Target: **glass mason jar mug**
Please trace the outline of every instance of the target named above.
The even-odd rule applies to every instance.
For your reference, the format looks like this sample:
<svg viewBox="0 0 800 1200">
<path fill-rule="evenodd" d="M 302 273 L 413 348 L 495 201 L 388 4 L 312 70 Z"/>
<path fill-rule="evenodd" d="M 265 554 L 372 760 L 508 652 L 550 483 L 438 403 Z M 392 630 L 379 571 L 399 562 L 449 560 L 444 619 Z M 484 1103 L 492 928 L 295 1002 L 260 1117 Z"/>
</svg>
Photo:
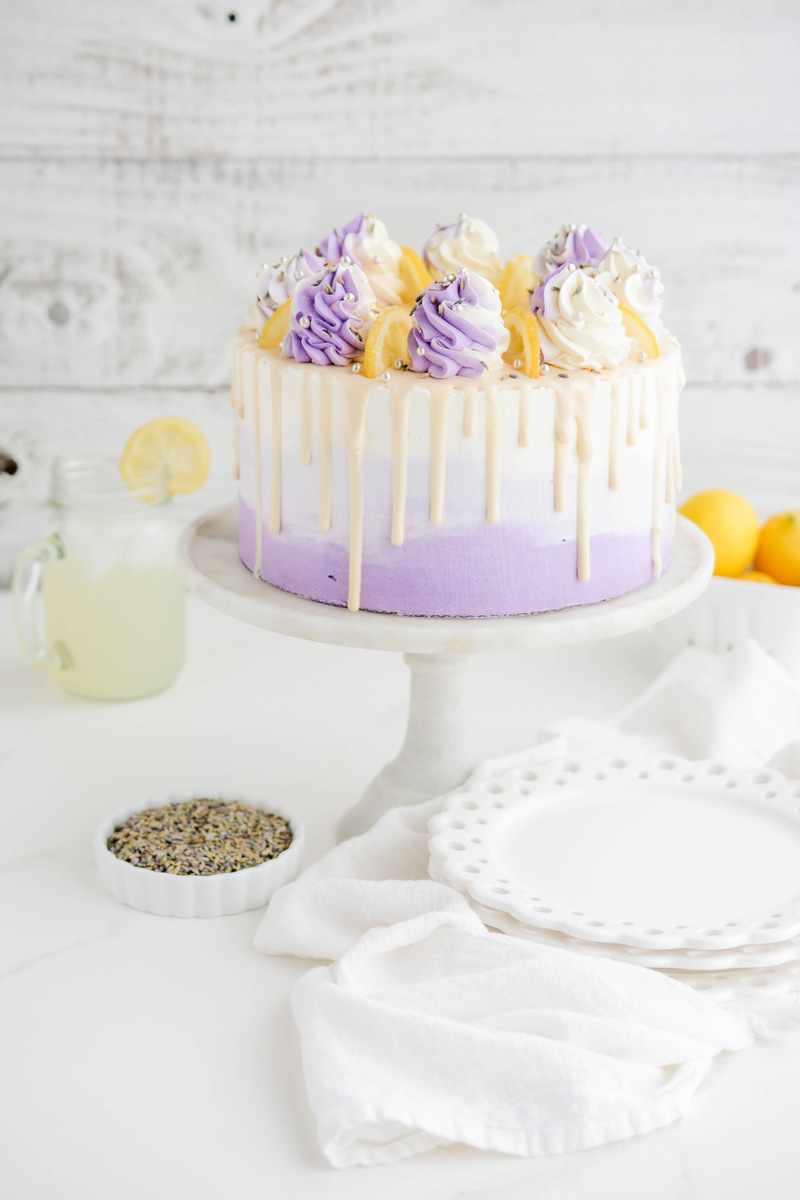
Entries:
<svg viewBox="0 0 800 1200">
<path fill-rule="evenodd" d="M 175 563 L 176 530 L 169 514 L 170 500 L 165 473 L 126 482 L 121 478 L 117 460 L 89 459 L 58 459 L 53 467 L 50 499 L 53 516 L 51 535 L 26 550 L 17 566 L 13 586 L 17 630 L 25 654 L 36 666 L 48 670 L 67 692 L 99 699 L 132 699 L 159 692 L 174 682 L 184 658 L 184 588 Z M 39 591 L 44 621 L 39 616 Z"/>
</svg>

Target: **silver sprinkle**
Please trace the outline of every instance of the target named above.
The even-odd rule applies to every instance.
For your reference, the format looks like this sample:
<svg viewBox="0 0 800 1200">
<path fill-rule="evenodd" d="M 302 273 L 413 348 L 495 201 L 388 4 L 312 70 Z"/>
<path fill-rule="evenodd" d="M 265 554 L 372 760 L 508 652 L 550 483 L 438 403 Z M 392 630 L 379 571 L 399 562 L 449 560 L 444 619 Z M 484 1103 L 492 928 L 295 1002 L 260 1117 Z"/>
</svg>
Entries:
<svg viewBox="0 0 800 1200">
<path fill-rule="evenodd" d="M 452 311 L 460 313 L 464 311 L 464 305 L 462 301 L 456 301 L 452 306 Z"/>
<path fill-rule="evenodd" d="M 405 365 L 403 359 L 399 358 L 395 360 L 395 369 L 400 370 Z"/>
<path fill-rule="evenodd" d="M 382 380 L 386 382 L 390 382 L 391 378 L 391 373 L 387 370 L 381 376 Z"/>
<path fill-rule="evenodd" d="M 512 365 L 517 369 L 520 369 L 522 365 L 522 360 L 518 358 L 514 358 Z"/>
<path fill-rule="evenodd" d="M 352 265 L 352 259 L 346 255 L 342 255 L 338 263 L 345 266 Z"/>
<path fill-rule="evenodd" d="M 361 370 L 361 363 L 354 363 L 351 369 L 353 373 L 359 373 Z"/>
<path fill-rule="evenodd" d="M 640 361 L 644 361 L 647 357 L 647 354 L 643 351 L 641 351 L 638 356 Z"/>
<path fill-rule="evenodd" d="M 576 224 L 570 224 L 568 227 L 569 232 L 575 232 L 577 228 Z"/>
<path fill-rule="evenodd" d="M 541 365 L 540 369 L 540 373 L 548 373 L 550 368 L 549 364 L 545 363 Z"/>
<path fill-rule="evenodd" d="M 573 272 L 577 269 L 575 264 L 571 262 L 569 263 L 568 264 L 568 270 L 569 272 Z"/>
<path fill-rule="evenodd" d="M 344 297 L 345 301 L 351 303 L 355 301 L 356 297 L 352 292 L 347 292 Z"/>
<path fill-rule="evenodd" d="M 309 318 L 303 315 L 298 318 L 298 324 L 303 328 L 309 328 L 311 323 Z"/>
</svg>

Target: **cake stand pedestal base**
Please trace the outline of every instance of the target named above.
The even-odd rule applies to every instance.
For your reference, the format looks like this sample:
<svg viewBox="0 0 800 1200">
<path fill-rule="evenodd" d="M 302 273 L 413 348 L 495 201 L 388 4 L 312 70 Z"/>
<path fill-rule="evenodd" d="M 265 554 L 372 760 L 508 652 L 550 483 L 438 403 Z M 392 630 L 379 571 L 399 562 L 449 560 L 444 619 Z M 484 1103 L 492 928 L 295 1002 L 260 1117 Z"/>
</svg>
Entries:
<svg viewBox="0 0 800 1200">
<path fill-rule="evenodd" d="M 556 646 L 601 640 L 648 626 L 684 608 L 704 590 L 713 572 L 713 548 L 703 533 L 685 518 L 677 517 L 671 564 L 661 577 L 635 593 L 594 605 L 522 617 L 467 619 L 410 617 L 348 610 L 299 598 L 256 579 L 239 559 L 236 504 L 200 517 L 184 533 L 178 548 L 178 563 L 188 588 L 209 605 L 237 619 L 262 628 L 310 640 L 360 648 L 401 651 L 412 675 L 406 737 L 398 755 L 372 781 L 359 803 L 344 816 L 338 829 L 342 838 L 367 830 L 388 808 L 418 802 L 446 792 L 462 783 L 474 764 L 466 744 L 465 691 L 461 681 L 472 653 Z"/>
<path fill-rule="evenodd" d="M 338 839 L 343 840 L 365 831 L 389 808 L 417 803 L 445 793 L 458 786 L 467 778 L 475 763 L 468 750 L 466 735 L 466 693 L 462 683 L 469 659 L 468 655 L 405 653 L 403 658 L 410 671 L 410 695 L 406 735 L 397 757 L 387 764 L 370 783 L 360 801 L 344 815 L 338 826 Z"/>
</svg>

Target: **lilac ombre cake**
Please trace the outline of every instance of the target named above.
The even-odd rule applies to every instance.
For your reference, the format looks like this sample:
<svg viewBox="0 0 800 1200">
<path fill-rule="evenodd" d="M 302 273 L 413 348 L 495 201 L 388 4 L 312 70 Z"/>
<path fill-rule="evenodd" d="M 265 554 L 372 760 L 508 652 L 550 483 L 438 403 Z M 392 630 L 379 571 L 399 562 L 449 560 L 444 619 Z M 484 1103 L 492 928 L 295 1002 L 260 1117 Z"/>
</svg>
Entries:
<svg viewBox="0 0 800 1200">
<path fill-rule="evenodd" d="M 677 410 L 683 376 L 678 345 L 660 323 L 662 287 L 658 273 L 618 238 L 610 244 L 590 226 L 564 226 L 535 257 L 515 256 L 502 271 L 493 231 L 465 215 L 433 232 L 422 258 L 392 241 L 381 221 L 365 213 L 321 238 L 315 252 L 300 252 L 258 272 L 257 294 L 236 337 L 233 378 L 241 559 L 256 576 L 283 590 L 323 603 L 404 615 L 466 617 L 522 615 L 603 601 L 643 587 L 668 565 L 679 468 Z"/>
</svg>

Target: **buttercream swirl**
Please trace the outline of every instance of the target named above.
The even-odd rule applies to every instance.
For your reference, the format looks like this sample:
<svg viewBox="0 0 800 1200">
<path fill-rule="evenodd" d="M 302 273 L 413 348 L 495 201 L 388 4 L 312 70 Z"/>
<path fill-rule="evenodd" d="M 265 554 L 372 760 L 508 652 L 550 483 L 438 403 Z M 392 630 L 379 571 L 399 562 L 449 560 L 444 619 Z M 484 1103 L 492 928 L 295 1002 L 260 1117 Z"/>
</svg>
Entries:
<svg viewBox="0 0 800 1200">
<path fill-rule="evenodd" d="M 325 264 L 325 260 L 312 252 L 301 250 L 293 256 L 284 256 L 276 263 L 271 265 L 265 264 L 257 274 L 256 291 L 256 298 L 248 308 L 246 322 L 250 328 L 260 333 L 266 323 L 280 306 L 293 296 L 299 282 L 320 270 Z"/>
<path fill-rule="evenodd" d="M 425 262 L 435 276 L 441 277 L 463 268 L 480 275 L 496 284 L 502 269 L 502 264 L 498 256 L 498 238 L 492 229 L 482 220 L 461 214 L 456 222 L 450 225 L 439 226 L 429 238 L 424 249 Z"/>
<path fill-rule="evenodd" d="M 316 252 L 333 266 L 337 264 L 343 255 L 348 256 L 361 268 L 369 281 L 378 303 L 385 306 L 401 304 L 404 287 L 399 268 L 402 252 L 400 246 L 391 239 L 383 222 L 367 211 L 359 214 L 344 226 L 331 230 L 320 242 Z"/>
<path fill-rule="evenodd" d="M 579 268 L 596 267 L 606 254 L 605 239 L 595 230 L 586 224 L 578 225 L 571 224 L 563 226 L 538 253 L 535 260 L 535 267 L 541 279 L 545 278 L 559 267 L 570 262 Z"/>
<path fill-rule="evenodd" d="M 660 330 L 662 324 L 660 318 L 664 292 L 664 287 L 658 271 L 651 267 L 643 257 L 619 239 L 615 238 L 606 255 L 598 266 L 596 275 L 599 282 L 616 296 L 619 302 L 625 305 L 638 315 L 655 331 Z"/>
<path fill-rule="evenodd" d="M 459 375 L 475 377 L 488 370 L 499 370 L 502 365 L 502 355 L 508 346 L 509 336 L 502 319 L 500 297 L 495 287 L 479 274 L 463 269 L 427 287 L 412 311 L 412 329 L 408 341 L 412 370 L 428 372 L 434 378 L 444 378 Z"/>
<path fill-rule="evenodd" d="M 344 365 L 363 354 L 365 339 L 377 311 L 374 293 L 364 272 L 345 255 L 335 268 L 322 270 L 311 277 L 300 281 L 292 299 L 290 326 L 282 345 L 283 355 L 304 363 L 312 362 L 318 365 Z"/>
<path fill-rule="evenodd" d="M 531 298 L 531 308 L 539 323 L 541 351 L 544 361 L 554 366 L 569 369 L 585 368 L 597 371 L 623 363 L 629 357 L 631 342 L 624 329 L 616 297 L 588 271 L 567 263 L 553 272 L 536 288 Z"/>
</svg>

